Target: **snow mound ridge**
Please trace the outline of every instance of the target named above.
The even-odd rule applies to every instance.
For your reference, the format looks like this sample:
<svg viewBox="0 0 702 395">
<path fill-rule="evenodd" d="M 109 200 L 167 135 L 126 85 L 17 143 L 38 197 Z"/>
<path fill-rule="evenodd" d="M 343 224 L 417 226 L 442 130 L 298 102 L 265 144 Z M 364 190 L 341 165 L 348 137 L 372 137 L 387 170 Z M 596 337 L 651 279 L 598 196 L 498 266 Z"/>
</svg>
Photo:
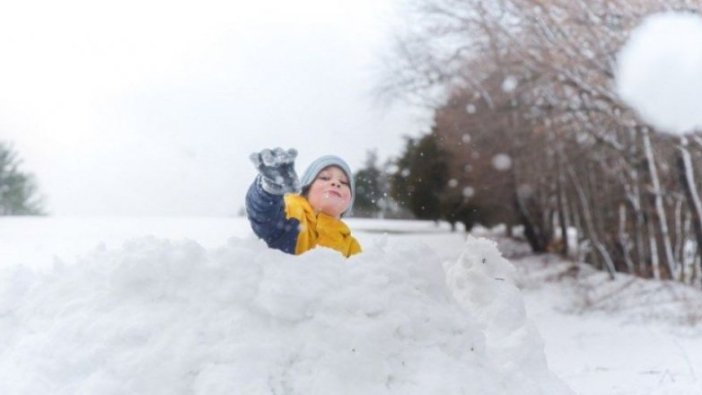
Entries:
<svg viewBox="0 0 702 395">
<path fill-rule="evenodd" d="M 541 341 L 526 319 L 522 300 L 511 279 L 512 266 L 501 257 L 494 244 L 480 239 L 470 239 L 460 260 L 442 265 L 430 247 L 406 242 L 368 248 L 366 252 L 346 260 L 334 251 L 318 249 L 297 257 L 266 249 L 260 241 L 235 239 L 217 250 L 206 250 L 194 242 L 147 238 L 132 240 L 116 251 L 98 250 L 72 264 L 57 265 L 51 272 L 40 274 L 19 266 L 0 272 L 0 384 L 0 393 L 104 394 L 117 393 L 177 394 L 182 393 L 215 394 L 428 394 L 556 394 L 571 393 L 546 367 Z"/>
</svg>

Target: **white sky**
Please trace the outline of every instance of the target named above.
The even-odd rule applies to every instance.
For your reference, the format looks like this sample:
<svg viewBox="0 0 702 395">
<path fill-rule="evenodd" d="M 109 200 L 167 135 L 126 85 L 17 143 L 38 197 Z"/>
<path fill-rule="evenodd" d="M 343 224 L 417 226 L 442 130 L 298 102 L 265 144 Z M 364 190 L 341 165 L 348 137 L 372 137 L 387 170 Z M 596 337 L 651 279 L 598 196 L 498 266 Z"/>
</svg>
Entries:
<svg viewBox="0 0 702 395">
<path fill-rule="evenodd" d="M 70 0 L 57 1 L 2 2 L 0 13 L 0 140 L 11 140 L 24 160 L 24 169 L 35 174 L 51 215 L 234 215 L 243 205 L 245 191 L 255 174 L 247 155 L 266 147 L 296 147 L 300 153 L 297 166 L 299 173 L 316 157 L 330 152 L 346 158 L 355 169 L 362 164 L 368 149 L 377 148 L 382 158 L 399 153 L 405 133 L 414 135 L 423 130 L 427 120 L 409 108 L 376 109 L 371 93 L 379 74 L 378 55 L 387 44 L 394 14 L 394 0 L 213 1 L 135 1 L 105 2 Z"/>
</svg>

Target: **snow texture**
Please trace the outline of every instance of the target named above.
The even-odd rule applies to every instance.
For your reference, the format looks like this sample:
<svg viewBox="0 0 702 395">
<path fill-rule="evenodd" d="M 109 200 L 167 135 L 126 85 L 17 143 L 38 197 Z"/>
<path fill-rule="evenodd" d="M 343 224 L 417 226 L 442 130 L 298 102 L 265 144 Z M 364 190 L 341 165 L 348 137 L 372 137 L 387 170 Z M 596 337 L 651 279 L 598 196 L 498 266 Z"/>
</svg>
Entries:
<svg viewBox="0 0 702 395">
<path fill-rule="evenodd" d="M 702 17 L 693 14 L 668 12 L 651 16 L 632 32 L 628 41 L 619 53 L 616 74 L 616 88 L 619 95 L 640 114 L 643 120 L 666 132 L 677 134 L 689 133 L 702 125 L 702 113 L 699 109 L 699 104 L 702 100 L 702 25 Z"/>
<path fill-rule="evenodd" d="M 428 394 L 564 394 L 572 392 L 547 369 L 541 338 L 526 316 L 522 296 L 513 283 L 514 269 L 489 240 L 469 238 L 460 257 L 444 262 L 425 244 L 380 242 L 348 260 L 333 251 L 320 248 L 298 257 L 268 249 L 259 240 L 234 238 L 220 248 L 207 249 L 193 241 L 173 241 L 148 237 L 131 240 L 118 249 L 99 248 L 69 264 L 57 263 L 53 269 L 39 272 L 22 265 L 0 267 L 0 369 L 0 393 L 103 394 L 137 393 L 160 394 L 188 393 L 305 394 Z"/>
</svg>

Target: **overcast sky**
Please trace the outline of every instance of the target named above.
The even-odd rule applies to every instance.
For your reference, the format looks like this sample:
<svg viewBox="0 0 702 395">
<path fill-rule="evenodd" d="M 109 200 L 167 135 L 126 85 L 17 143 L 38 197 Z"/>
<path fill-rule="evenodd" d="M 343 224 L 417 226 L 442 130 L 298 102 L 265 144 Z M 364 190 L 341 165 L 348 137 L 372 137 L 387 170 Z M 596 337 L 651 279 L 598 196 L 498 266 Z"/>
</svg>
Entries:
<svg viewBox="0 0 702 395">
<path fill-rule="evenodd" d="M 35 174 L 51 214 L 60 216 L 115 215 L 218 216 L 235 215 L 243 205 L 245 191 L 256 173 L 248 159 L 248 154 L 266 147 L 296 147 L 300 153 L 297 165 L 299 173 L 316 157 L 330 152 L 345 157 L 355 169 L 362 164 L 367 150 L 377 148 L 382 158 L 398 153 L 403 143 L 402 135 L 415 135 L 426 129 L 426 118 L 406 107 L 377 108 L 371 93 L 379 73 L 378 55 L 385 48 L 397 17 L 392 0 L 204 1 L 30 1 L 3 2 L 0 8 L 0 140 L 11 141 L 24 160 L 24 169 Z"/>
</svg>

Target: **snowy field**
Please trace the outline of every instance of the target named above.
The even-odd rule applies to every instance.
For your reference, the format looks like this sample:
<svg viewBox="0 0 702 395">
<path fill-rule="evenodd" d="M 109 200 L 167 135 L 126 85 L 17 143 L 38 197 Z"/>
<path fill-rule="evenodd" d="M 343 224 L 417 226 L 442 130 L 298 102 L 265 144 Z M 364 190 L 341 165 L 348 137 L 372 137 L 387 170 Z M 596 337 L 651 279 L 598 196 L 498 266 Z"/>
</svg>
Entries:
<svg viewBox="0 0 702 395">
<path fill-rule="evenodd" d="M 3 218 L 0 222 L 0 350 L 0 393 L 236 393 L 410 393 L 557 394 L 574 392 L 584 394 L 702 394 L 702 291 L 677 284 L 646 281 L 621 275 L 616 281 L 609 281 L 604 274 L 548 256 L 531 256 L 525 245 L 502 238 L 499 233 L 476 231 L 471 239 L 428 222 L 352 220 L 348 223 L 367 252 L 347 261 L 328 251 L 314 251 L 297 258 L 268 250 L 253 237 L 245 220 L 236 218 Z M 495 239 L 505 262 L 490 243 L 479 237 Z"/>
</svg>

